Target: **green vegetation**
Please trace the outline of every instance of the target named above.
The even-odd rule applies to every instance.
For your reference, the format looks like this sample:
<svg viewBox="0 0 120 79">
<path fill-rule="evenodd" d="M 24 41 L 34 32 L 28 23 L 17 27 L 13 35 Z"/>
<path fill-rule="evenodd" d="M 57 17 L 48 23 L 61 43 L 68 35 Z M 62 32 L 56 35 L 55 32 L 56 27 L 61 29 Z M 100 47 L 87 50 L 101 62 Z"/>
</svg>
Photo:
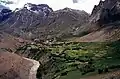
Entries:
<svg viewBox="0 0 120 79">
<path fill-rule="evenodd" d="M 40 66 L 38 70 L 38 74 L 37 75 L 38 79 L 74 79 L 80 79 L 80 77 L 85 76 L 86 76 L 92 73 L 97 74 L 105 73 L 117 68 L 117 69 L 120 68 L 120 43 L 118 40 L 117 42 L 105 43 L 81 43 L 73 42 L 69 43 L 65 42 L 59 42 L 50 46 L 42 47 L 38 45 L 27 45 L 18 49 L 17 52 L 19 54 L 21 54 L 27 57 L 32 58 L 39 61 L 41 65 Z"/>
</svg>

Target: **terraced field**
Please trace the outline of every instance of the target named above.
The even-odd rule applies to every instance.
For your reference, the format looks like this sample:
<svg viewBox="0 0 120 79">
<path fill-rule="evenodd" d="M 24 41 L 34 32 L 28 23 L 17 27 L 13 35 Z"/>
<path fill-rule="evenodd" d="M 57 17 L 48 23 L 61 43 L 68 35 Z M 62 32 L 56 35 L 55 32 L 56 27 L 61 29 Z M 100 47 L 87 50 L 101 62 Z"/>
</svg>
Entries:
<svg viewBox="0 0 120 79">
<path fill-rule="evenodd" d="M 39 61 L 41 65 L 40 66 L 38 70 L 38 71 L 37 75 L 38 79 L 75 79 L 79 79 L 83 77 L 85 77 L 91 75 L 98 74 L 102 74 L 113 71 L 113 70 L 118 69 L 120 68 L 120 43 L 118 40 L 117 42 L 113 42 L 109 43 L 105 42 L 93 43 L 89 43 L 67 42 L 58 42 L 49 46 L 42 46 L 35 44 L 28 44 L 16 50 L 17 54 Z"/>
</svg>

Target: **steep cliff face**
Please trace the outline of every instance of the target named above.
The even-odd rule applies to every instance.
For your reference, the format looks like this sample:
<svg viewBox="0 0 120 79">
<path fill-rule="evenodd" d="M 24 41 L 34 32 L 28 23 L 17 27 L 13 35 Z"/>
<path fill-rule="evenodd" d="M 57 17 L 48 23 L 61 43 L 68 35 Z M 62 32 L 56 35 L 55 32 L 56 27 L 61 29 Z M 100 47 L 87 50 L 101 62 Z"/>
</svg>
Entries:
<svg viewBox="0 0 120 79">
<path fill-rule="evenodd" d="M 92 13 L 91 12 L 90 22 L 95 22 L 99 20 L 100 18 L 101 13 L 102 11 L 101 12 L 103 5 L 104 1 L 100 1 L 100 3 L 99 4 L 94 6 Z"/>
<path fill-rule="evenodd" d="M 99 4 L 97 6 L 96 4 L 91 15 L 90 21 L 93 22 L 98 22 L 100 24 L 107 24 L 112 22 L 119 21 L 120 19 L 120 1 L 118 0 L 107 0 L 103 1 L 101 0 Z"/>
</svg>

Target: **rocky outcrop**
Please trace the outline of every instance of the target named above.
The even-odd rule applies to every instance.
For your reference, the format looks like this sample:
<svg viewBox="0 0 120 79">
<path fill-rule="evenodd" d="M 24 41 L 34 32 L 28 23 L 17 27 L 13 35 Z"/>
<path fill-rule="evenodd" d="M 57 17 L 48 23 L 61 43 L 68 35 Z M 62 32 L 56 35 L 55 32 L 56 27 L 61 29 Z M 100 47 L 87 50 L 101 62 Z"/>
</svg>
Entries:
<svg viewBox="0 0 120 79">
<path fill-rule="evenodd" d="M 47 16 L 52 12 L 53 12 L 52 8 L 51 8 L 46 4 L 40 4 L 38 5 L 30 3 L 26 3 L 28 4 L 25 4 L 23 8 L 16 8 L 14 11 L 14 15 L 17 11 L 21 12 L 19 11 L 27 10 L 33 13 L 35 13 L 41 15 L 41 17 L 43 17 Z M 8 8 L 1 8 L 1 5 L 0 8 L 1 13 L 3 13 L 2 10 L 4 10 L 5 12 L 5 10 L 10 12 L 11 10 Z M 8 12 L 7 11 L 7 13 L 8 13 Z"/>
<path fill-rule="evenodd" d="M 14 54 L 7 52 L 0 51 L 0 79 L 36 79 L 36 76 L 37 70 L 39 66 L 39 62 L 31 60 L 31 59 L 24 58 L 15 54 Z"/>
<path fill-rule="evenodd" d="M 40 4 L 38 5 L 30 3 L 28 3 L 24 5 L 24 9 L 25 8 L 28 10 L 33 12 L 37 14 L 41 14 L 44 18 L 44 16 L 48 16 L 51 12 L 53 12 L 52 8 L 51 8 L 46 4 Z"/>
<path fill-rule="evenodd" d="M 100 24 L 107 24 L 113 22 L 119 21 L 120 19 L 120 1 L 118 0 L 107 0 L 103 1 L 101 0 L 99 4 L 97 5 L 95 5 L 95 6 L 92 13 L 90 18 L 90 22 L 96 22 Z"/>
</svg>

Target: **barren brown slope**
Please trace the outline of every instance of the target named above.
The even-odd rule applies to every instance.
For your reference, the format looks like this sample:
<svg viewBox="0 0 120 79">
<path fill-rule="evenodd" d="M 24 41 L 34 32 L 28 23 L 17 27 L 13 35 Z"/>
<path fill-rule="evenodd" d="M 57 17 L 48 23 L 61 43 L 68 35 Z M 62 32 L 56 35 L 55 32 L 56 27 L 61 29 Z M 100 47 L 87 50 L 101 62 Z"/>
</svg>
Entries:
<svg viewBox="0 0 120 79">
<path fill-rule="evenodd" d="M 77 37 L 73 39 L 72 40 L 72 41 L 81 42 L 105 42 L 116 41 L 120 39 L 120 30 L 119 26 L 115 27 L 117 26 L 108 26 L 106 27 L 101 29 L 90 33 L 82 37 Z"/>
<path fill-rule="evenodd" d="M 13 51 L 15 51 L 16 48 L 29 42 L 30 44 L 30 41 L 28 40 L 23 39 L 19 37 L 19 38 L 6 33 L 2 32 L 0 32 L 0 48 L 11 49 Z"/>
<path fill-rule="evenodd" d="M 33 61 L 28 60 L 19 56 L 15 54 L 13 54 L 6 52 L 2 52 L 1 50 L 0 55 L 0 79 L 37 79 L 35 78 L 36 76 L 37 75 L 32 75 L 34 78 L 29 77 L 34 73 L 29 73 L 31 72 L 31 68 L 35 66 L 34 65 Z"/>
</svg>

